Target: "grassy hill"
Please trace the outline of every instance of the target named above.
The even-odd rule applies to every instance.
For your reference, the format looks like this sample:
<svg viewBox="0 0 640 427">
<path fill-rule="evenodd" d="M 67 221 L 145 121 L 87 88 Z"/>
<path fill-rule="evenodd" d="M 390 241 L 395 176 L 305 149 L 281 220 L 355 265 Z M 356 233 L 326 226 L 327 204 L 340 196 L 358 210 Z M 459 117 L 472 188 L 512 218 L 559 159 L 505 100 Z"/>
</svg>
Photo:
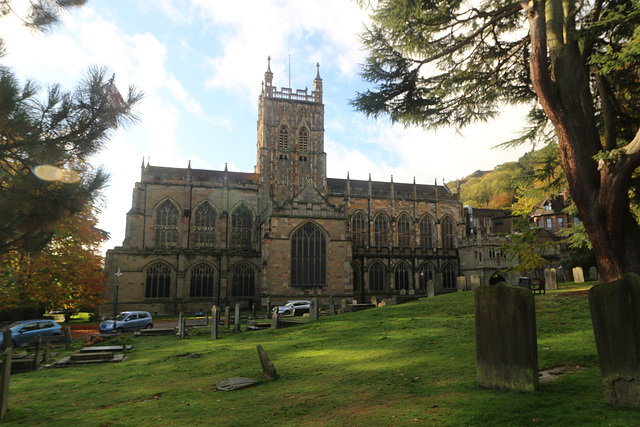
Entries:
<svg viewBox="0 0 640 427">
<path fill-rule="evenodd" d="M 280 425 L 530 425 L 638 425 L 640 411 L 605 406 L 586 293 L 587 285 L 561 284 L 562 290 L 536 296 L 539 362 L 540 369 L 563 365 L 586 368 L 569 374 L 541 387 L 540 391 L 529 394 L 479 388 L 476 383 L 473 292 L 444 295 L 407 304 L 322 318 L 317 322 L 291 328 L 234 334 L 225 331 L 219 341 L 211 341 L 205 329 L 183 340 L 171 336 L 127 338 L 135 347 L 128 361 L 119 364 L 43 370 L 12 376 L 9 413 L 2 424 L 79 426 L 214 425 L 246 426 L 266 423 Z M 214 391 L 216 382 L 235 376 L 260 379 L 261 369 L 256 350 L 258 344 L 263 346 L 281 377 L 276 381 L 260 381 L 256 386 L 236 391 Z"/>
</svg>

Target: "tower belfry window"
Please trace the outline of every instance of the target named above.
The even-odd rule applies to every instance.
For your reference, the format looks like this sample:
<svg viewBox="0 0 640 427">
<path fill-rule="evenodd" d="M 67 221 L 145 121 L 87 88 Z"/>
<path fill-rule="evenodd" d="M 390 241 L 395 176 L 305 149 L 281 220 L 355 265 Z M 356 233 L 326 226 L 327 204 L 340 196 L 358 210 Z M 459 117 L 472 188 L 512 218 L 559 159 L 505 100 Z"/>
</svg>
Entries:
<svg viewBox="0 0 640 427">
<path fill-rule="evenodd" d="M 305 128 L 301 128 L 299 132 L 298 139 L 298 150 L 301 152 L 307 152 L 308 150 L 308 134 L 306 129 Z"/>
<path fill-rule="evenodd" d="M 288 131 L 286 127 L 282 127 L 279 132 L 278 143 L 278 148 L 282 150 L 284 150 L 288 149 Z"/>
</svg>

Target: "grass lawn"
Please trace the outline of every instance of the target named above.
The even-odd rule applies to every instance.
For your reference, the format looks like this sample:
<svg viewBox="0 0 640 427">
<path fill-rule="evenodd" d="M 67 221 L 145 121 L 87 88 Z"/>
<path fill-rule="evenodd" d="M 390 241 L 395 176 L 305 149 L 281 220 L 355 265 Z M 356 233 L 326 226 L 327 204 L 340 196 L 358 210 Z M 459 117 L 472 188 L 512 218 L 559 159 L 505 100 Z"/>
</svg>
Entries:
<svg viewBox="0 0 640 427">
<path fill-rule="evenodd" d="M 605 405 L 586 292 L 590 284 L 561 284 L 561 290 L 536 296 L 539 363 L 540 369 L 561 365 L 586 368 L 562 377 L 532 393 L 480 389 L 476 383 L 475 360 L 474 302 L 472 292 L 449 294 L 405 304 L 322 318 L 317 322 L 275 331 L 268 330 L 235 334 L 223 330 L 220 340 L 210 341 L 208 330 L 193 331 L 191 336 L 183 340 L 170 336 L 128 338 L 135 347 L 125 363 L 60 369 L 46 369 L 12 376 L 8 414 L 2 424 L 81 426 L 212 425 L 242 426 L 269 423 L 280 425 L 475 425 L 640 425 L 640 410 L 613 408 Z M 235 376 L 260 379 L 261 369 L 256 350 L 258 343 L 265 349 L 280 375 L 277 381 L 261 380 L 256 386 L 236 391 L 214 391 L 216 382 Z"/>
</svg>

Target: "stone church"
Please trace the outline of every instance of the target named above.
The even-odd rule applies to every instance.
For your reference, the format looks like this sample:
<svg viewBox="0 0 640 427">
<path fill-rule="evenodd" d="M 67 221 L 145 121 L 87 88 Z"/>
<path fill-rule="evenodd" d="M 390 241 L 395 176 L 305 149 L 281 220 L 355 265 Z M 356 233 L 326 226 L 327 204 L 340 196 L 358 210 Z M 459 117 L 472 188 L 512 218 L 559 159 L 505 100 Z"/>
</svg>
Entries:
<svg viewBox="0 0 640 427">
<path fill-rule="evenodd" d="M 434 280 L 436 293 L 454 291 L 460 269 L 457 244 L 464 231 L 462 207 L 458 196 L 443 185 L 431 185 L 389 182 L 327 178 L 324 145 L 323 82 L 318 68 L 312 92 L 273 87 L 273 75 L 268 64 L 259 101 L 257 132 L 257 162 L 253 173 L 213 170 L 162 167 L 142 164 L 140 181 L 135 184 L 131 210 L 127 213 L 125 238 L 122 245 L 107 251 L 105 269 L 108 287 L 105 296 L 109 301 L 100 308 L 101 315 L 113 313 L 115 300 L 119 311 L 130 309 L 146 310 L 154 314 L 201 311 L 216 305 L 235 304 L 265 306 L 267 297 L 274 303 L 316 297 L 324 304 L 331 295 L 337 301 L 344 298 L 365 302 L 395 295 L 426 294 L 428 280 Z"/>
</svg>

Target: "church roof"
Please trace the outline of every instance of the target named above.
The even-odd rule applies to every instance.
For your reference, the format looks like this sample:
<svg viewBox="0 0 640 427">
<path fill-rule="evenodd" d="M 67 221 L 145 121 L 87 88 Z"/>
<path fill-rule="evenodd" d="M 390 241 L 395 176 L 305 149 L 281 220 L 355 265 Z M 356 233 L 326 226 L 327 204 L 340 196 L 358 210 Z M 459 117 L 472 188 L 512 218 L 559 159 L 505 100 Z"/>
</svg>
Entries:
<svg viewBox="0 0 640 427">
<path fill-rule="evenodd" d="M 252 184 L 258 182 L 256 173 L 236 172 L 183 168 L 162 167 L 147 165 L 142 172 L 142 182 L 152 182 L 157 183 L 171 181 L 186 181 L 189 175 L 192 182 L 222 182 L 226 175 L 228 179 L 229 183 L 238 184 Z"/>
<path fill-rule="evenodd" d="M 362 196 L 364 197 L 369 195 L 369 185 L 371 185 L 371 197 L 391 197 L 392 191 L 395 198 L 414 198 L 414 188 L 418 199 L 456 199 L 455 195 L 445 186 L 404 183 L 399 183 L 375 181 L 327 178 L 328 191 L 330 195 L 345 195 L 347 192 L 347 185 L 349 185 L 351 196 Z"/>
</svg>

